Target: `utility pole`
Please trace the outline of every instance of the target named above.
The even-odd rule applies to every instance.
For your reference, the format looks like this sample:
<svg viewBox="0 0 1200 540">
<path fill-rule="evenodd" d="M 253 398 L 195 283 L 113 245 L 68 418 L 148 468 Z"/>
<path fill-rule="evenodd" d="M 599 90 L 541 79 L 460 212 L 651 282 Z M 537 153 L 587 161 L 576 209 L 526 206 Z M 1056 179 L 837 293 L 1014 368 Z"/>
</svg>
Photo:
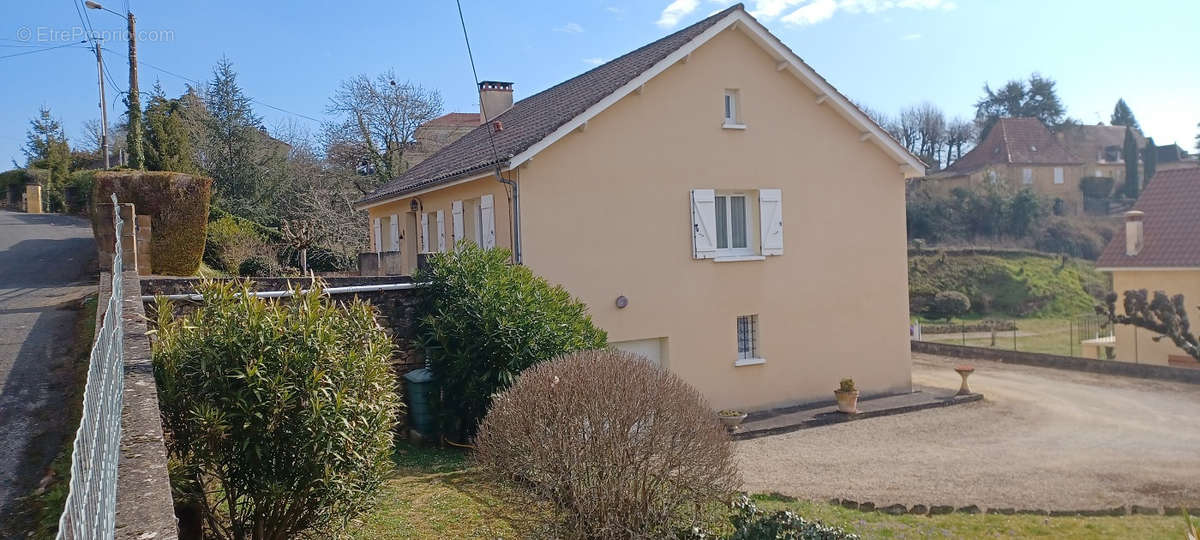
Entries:
<svg viewBox="0 0 1200 540">
<path fill-rule="evenodd" d="M 141 115 L 137 66 L 135 18 L 132 12 L 128 12 L 128 48 L 129 70 L 128 113 L 129 120 L 127 137 L 128 147 L 129 167 L 136 169 L 142 169 L 144 165 L 142 120 Z"/>
<path fill-rule="evenodd" d="M 107 126 L 106 101 L 104 83 L 104 77 L 102 59 L 102 50 L 100 41 L 96 40 L 94 44 L 98 68 L 98 78 L 100 102 L 101 114 L 101 132 L 102 136 L 101 145 L 101 149 L 104 159 L 104 165 L 105 169 L 110 168 L 110 163 L 109 148 Z"/>
</svg>

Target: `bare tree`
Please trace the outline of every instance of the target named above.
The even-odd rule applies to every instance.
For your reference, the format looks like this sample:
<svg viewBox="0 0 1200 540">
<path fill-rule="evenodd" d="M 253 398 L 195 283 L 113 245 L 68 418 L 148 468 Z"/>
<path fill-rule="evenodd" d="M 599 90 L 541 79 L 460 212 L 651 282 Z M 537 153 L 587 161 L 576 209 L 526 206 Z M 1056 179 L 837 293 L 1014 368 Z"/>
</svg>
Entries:
<svg viewBox="0 0 1200 540">
<path fill-rule="evenodd" d="M 909 107 L 904 109 L 900 112 L 897 132 L 898 138 L 903 146 L 911 153 L 915 154 L 920 152 L 920 112 L 917 107 Z"/>
<path fill-rule="evenodd" d="M 370 193 L 375 187 L 407 170 L 404 153 L 414 142 L 414 133 L 419 126 L 438 116 L 442 109 L 442 98 L 438 92 L 410 82 L 397 82 L 395 73 L 390 70 L 372 78 L 364 74 L 344 81 L 331 99 L 327 111 L 337 116 L 337 120 L 327 124 L 324 130 L 324 142 L 328 159 L 346 169 L 365 171 L 353 183 L 362 194 Z"/>
<path fill-rule="evenodd" d="M 1160 334 L 1152 338 L 1156 343 L 1165 337 L 1186 353 L 1200 361 L 1200 336 L 1192 334 L 1183 295 L 1179 294 L 1169 297 L 1164 291 L 1154 291 L 1152 299 L 1146 289 L 1124 291 L 1123 314 L 1118 313 L 1115 306 L 1118 297 L 1116 293 L 1110 293 L 1106 296 L 1104 304 L 1096 307 L 1096 312 L 1115 323 L 1132 325 Z"/>
<path fill-rule="evenodd" d="M 920 139 L 918 155 L 934 167 L 938 167 L 942 163 L 941 156 L 942 150 L 946 140 L 946 125 L 944 113 L 935 105 L 929 102 L 924 102 L 914 108 L 918 135 Z"/>
<path fill-rule="evenodd" d="M 962 157 L 963 153 L 963 147 L 972 143 L 975 138 L 975 126 L 974 122 L 966 120 L 960 117 L 957 117 L 948 124 L 946 131 L 946 142 L 947 146 L 946 161 L 947 166 Z"/>
<path fill-rule="evenodd" d="M 317 153 L 311 136 L 307 130 L 293 123 L 276 126 L 273 130 L 276 137 L 290 146 L 285 166 L 291 187 L 282 202 L 283 216 L 280 230 L 289 248 L 296 250 L 302 269 L 307 271 L 309 248 L 323 247 L 323 256 L 332 253 L 351 259 L 365 247 L 364 231 L 366 222 L 365 213 L 354 209 L 352 204 L 360 195 L 353 182 L 352 173 L 321 159 Z"/>
</svg>

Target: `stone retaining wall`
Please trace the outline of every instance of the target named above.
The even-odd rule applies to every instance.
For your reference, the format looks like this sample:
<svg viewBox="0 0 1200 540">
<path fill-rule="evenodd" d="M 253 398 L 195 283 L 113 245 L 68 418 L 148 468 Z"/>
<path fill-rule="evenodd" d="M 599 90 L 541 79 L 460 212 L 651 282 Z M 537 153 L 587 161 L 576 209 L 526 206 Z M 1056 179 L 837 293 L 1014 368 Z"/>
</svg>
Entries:
<svg viewBox="0 0 1200 540">
<path fill-rule="evenodd" d="M 911 351 L 916 352 L 963 358 L 990 360 L 1007 363 L 1080 371 L 1112 375 L 1200 384 L 1200 369 L 1194 369 L 1094 359 L 984 347 L 980 347 L 923 341 L 911 341 Z"/>
<path fill-rule="evenodd" d="M 146 322 L 137 272 L 130 270 L 124 273 L 123 308 L 122 316 L 124 327 L 124 390 L 122 412 L 122 428 L 118 466 L 115 536 L 116 540 L 172 540 L 179 537 L 167 468 L 167 456 L 161 422 Z M 103 273 L 100 277 L 98 306 L 106 306 L 111 293 L 111 274 Z M 97 319 L 109 315 L 98 312 Z"/>
<path fill-rule="evenodd" d="M 982 508 L 977 505 L 956 506 L 948 505 L 932 505 L 916 504 L 909 506 L 902 504 L 894 504 L 886 506 L 877 505 L 871 502 L 860 502 L 850 499 L 835 499 L 829 500 L 830 504 L 842 506 L 849 509 L 867 512 L 872 511 L 893 515 L 911 514 L 932 516 L 955 513 L 976 514 L 994 514 L 1007 515 L 1022 514 L 1058 517 L 1063 516 L 1075 516 L 1090 517 L 1136 515 L 1181 515 L 1185 510 L 1191 515 L 1198 515 L 1200 508 L 1192 507 L 1151 507 L 1136 505 L 1128 506 L 1124 505 L 1111 508 L 1074 510 L 1055 510 L 1003 507 L 992 507 Z M 780 498 L 794 500 L 794 498 L 784 496 Z"/>
<path fill-rule="evenodd" d="M 417 296 L 413 289 L 334 294 L 335 298 L 347 300 L 357 297 L 373 304 L 379 312 L 380 324 L 389 331 L 396 345 L 394 364 L 398 373 L 403 373 L 420 366 L 422 362 L 413 340 Z M 200 278 L 180 278 L 157 277 L 141 279 L 143 295 L 192 294 Z M 411 283 L 411 278 L 406 276 L 353 276 L 321 278 L 328 288 L 338 287 Z M 307 287 L 308 278 L 253 278 L 252 289 L 259 292 L 266 291 L 287 290 L 290 284 L 300 284 Z M 176 302 L 178 312 L 186 311 L 187 301 Z M 153 302 L 147 302 L 147 310 L 152 311 Z M 220 281 L 230 280 L 234 278 L 224 278 Z"/>
</svg>

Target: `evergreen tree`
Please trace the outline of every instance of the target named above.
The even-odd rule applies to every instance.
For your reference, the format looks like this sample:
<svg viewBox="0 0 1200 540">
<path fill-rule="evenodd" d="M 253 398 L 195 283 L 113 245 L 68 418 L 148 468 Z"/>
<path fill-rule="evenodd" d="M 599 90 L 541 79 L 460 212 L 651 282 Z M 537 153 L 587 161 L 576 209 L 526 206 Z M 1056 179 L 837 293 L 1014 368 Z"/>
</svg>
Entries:
<svg viewBox="0 0 1200 540">
<path fill-rule="evenodd" d="M 184 120 L 184 107 L 180 99 L 167 99 L 160 85 L 156 82 L 153 88 L 145 113 L 145 132 L 144 143 L 146 169 L 157 171 L 196 172 L 191 141 Z"/>
<path fill-rule="evenodd" d="M 1138 175 L 1139 171 L 1138 162 L 1138 150 L 1136 141 L 1131 127 L 1126 126 L 1122 155 L 1125 163 L 1125 183 L 1126 195 L 1131 199 L 1137 199 L 1140 190 Z"/>
<path fill-rule="evenodd" d="M 1055 89 L 1056 81 L 1033 72 L 1027 83 L 1020 80 L 1011 80 L 995 92 L 986 83 L 983 89 L 985 94 L 976 104 L 976 123 L 979 129 L 978 140 L 982 141 L 999 118 L 1032 117 L 1037 118 L 1048 127 L 1057 127 L 1073 121 L 1065 117 L 1065 109 Z"/>
<path fill-rule="evenodd" d="M 37 117 L 30 121 L 30 127 L 27 132 L 26 143 L 22 150 L 27 160 L 26 166 L 47 169 L 50 175 L 49 182 L 51 186 L 59 184 L 67 179 L 71 157 L 68 141 L 60 121 L 54 118 L 49 107 L 43 105 L 40 109 Z"/>
<path fill-rule="evenodd" d="M 1132 128 L 1140 133 L 1141 129 L 1133 113 L 1122 97 L 1116 104 L 1110 119 L 1110 124 L 1114 126 L 1124 126 Z"/>
<path fill-rule="evenodd" d="M 244 94 L 237 82 L 237 75 L 229 58 L 222 58 L 214 68 L 213 76 L 204 93 L 204 112 L 195 111 L 202 129 L 202 136 L 199 142 L 199 165 L 214 181 L 214 201 L 217 206 L 235 215 L 265 223 L 276 219 L 270 203 L 283 185 L 278 175 L 283 172 L 282 161 L 286 154 L 286 145 L 272 139 L 266 133 L 261 120 L 252 110 L 250 98 Z"/>
<path fill-rule="evenodd" d="M 1157 159 L 1157 155 L 1156 146 L 1152 137 L 1147 139 L 1145 148 L 1143 150 L 1143 163 L 1144 169 L 1143 180 L 1143 184 L 1147 185 L 1156 173 Z"/>
</svg>

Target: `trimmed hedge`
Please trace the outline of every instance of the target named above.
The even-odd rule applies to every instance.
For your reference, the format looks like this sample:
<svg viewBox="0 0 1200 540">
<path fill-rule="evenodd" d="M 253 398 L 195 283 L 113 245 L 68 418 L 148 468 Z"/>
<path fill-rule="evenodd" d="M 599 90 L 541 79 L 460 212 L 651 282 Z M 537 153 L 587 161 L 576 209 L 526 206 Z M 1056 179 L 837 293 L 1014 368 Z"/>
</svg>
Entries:
<svg viewBox="0 0 1200 540">
<path fill-rule="evenodd" d="M 211 196 L 212 182 L 210 178 L 165 171 L 106 171 L 96 173 L 92 198 L 94 207 L 95 201 L 107 201 L 110 194 L 115 192 L 121 203 L 134 203 L 137 215 L 151 215 L 151 252 L 152 270 L 154 274 L 189 276 L 195 274 L 200 265 L 204 249 L 206 228 Z M 92 211 L 93 223 L 96 214 Z"/>
<path fill-rule="evenodd" d="M 999 331 L 1012 331 L 1017 329 L 1016 321 L 1007 320 L 985 320 L 973 323 L 951 324 L 944 324 L 922 323 L 921 327 L 923 334 L 942 334 L 966 332 L 986 332 L 994 330 Z"/>
</svg>

